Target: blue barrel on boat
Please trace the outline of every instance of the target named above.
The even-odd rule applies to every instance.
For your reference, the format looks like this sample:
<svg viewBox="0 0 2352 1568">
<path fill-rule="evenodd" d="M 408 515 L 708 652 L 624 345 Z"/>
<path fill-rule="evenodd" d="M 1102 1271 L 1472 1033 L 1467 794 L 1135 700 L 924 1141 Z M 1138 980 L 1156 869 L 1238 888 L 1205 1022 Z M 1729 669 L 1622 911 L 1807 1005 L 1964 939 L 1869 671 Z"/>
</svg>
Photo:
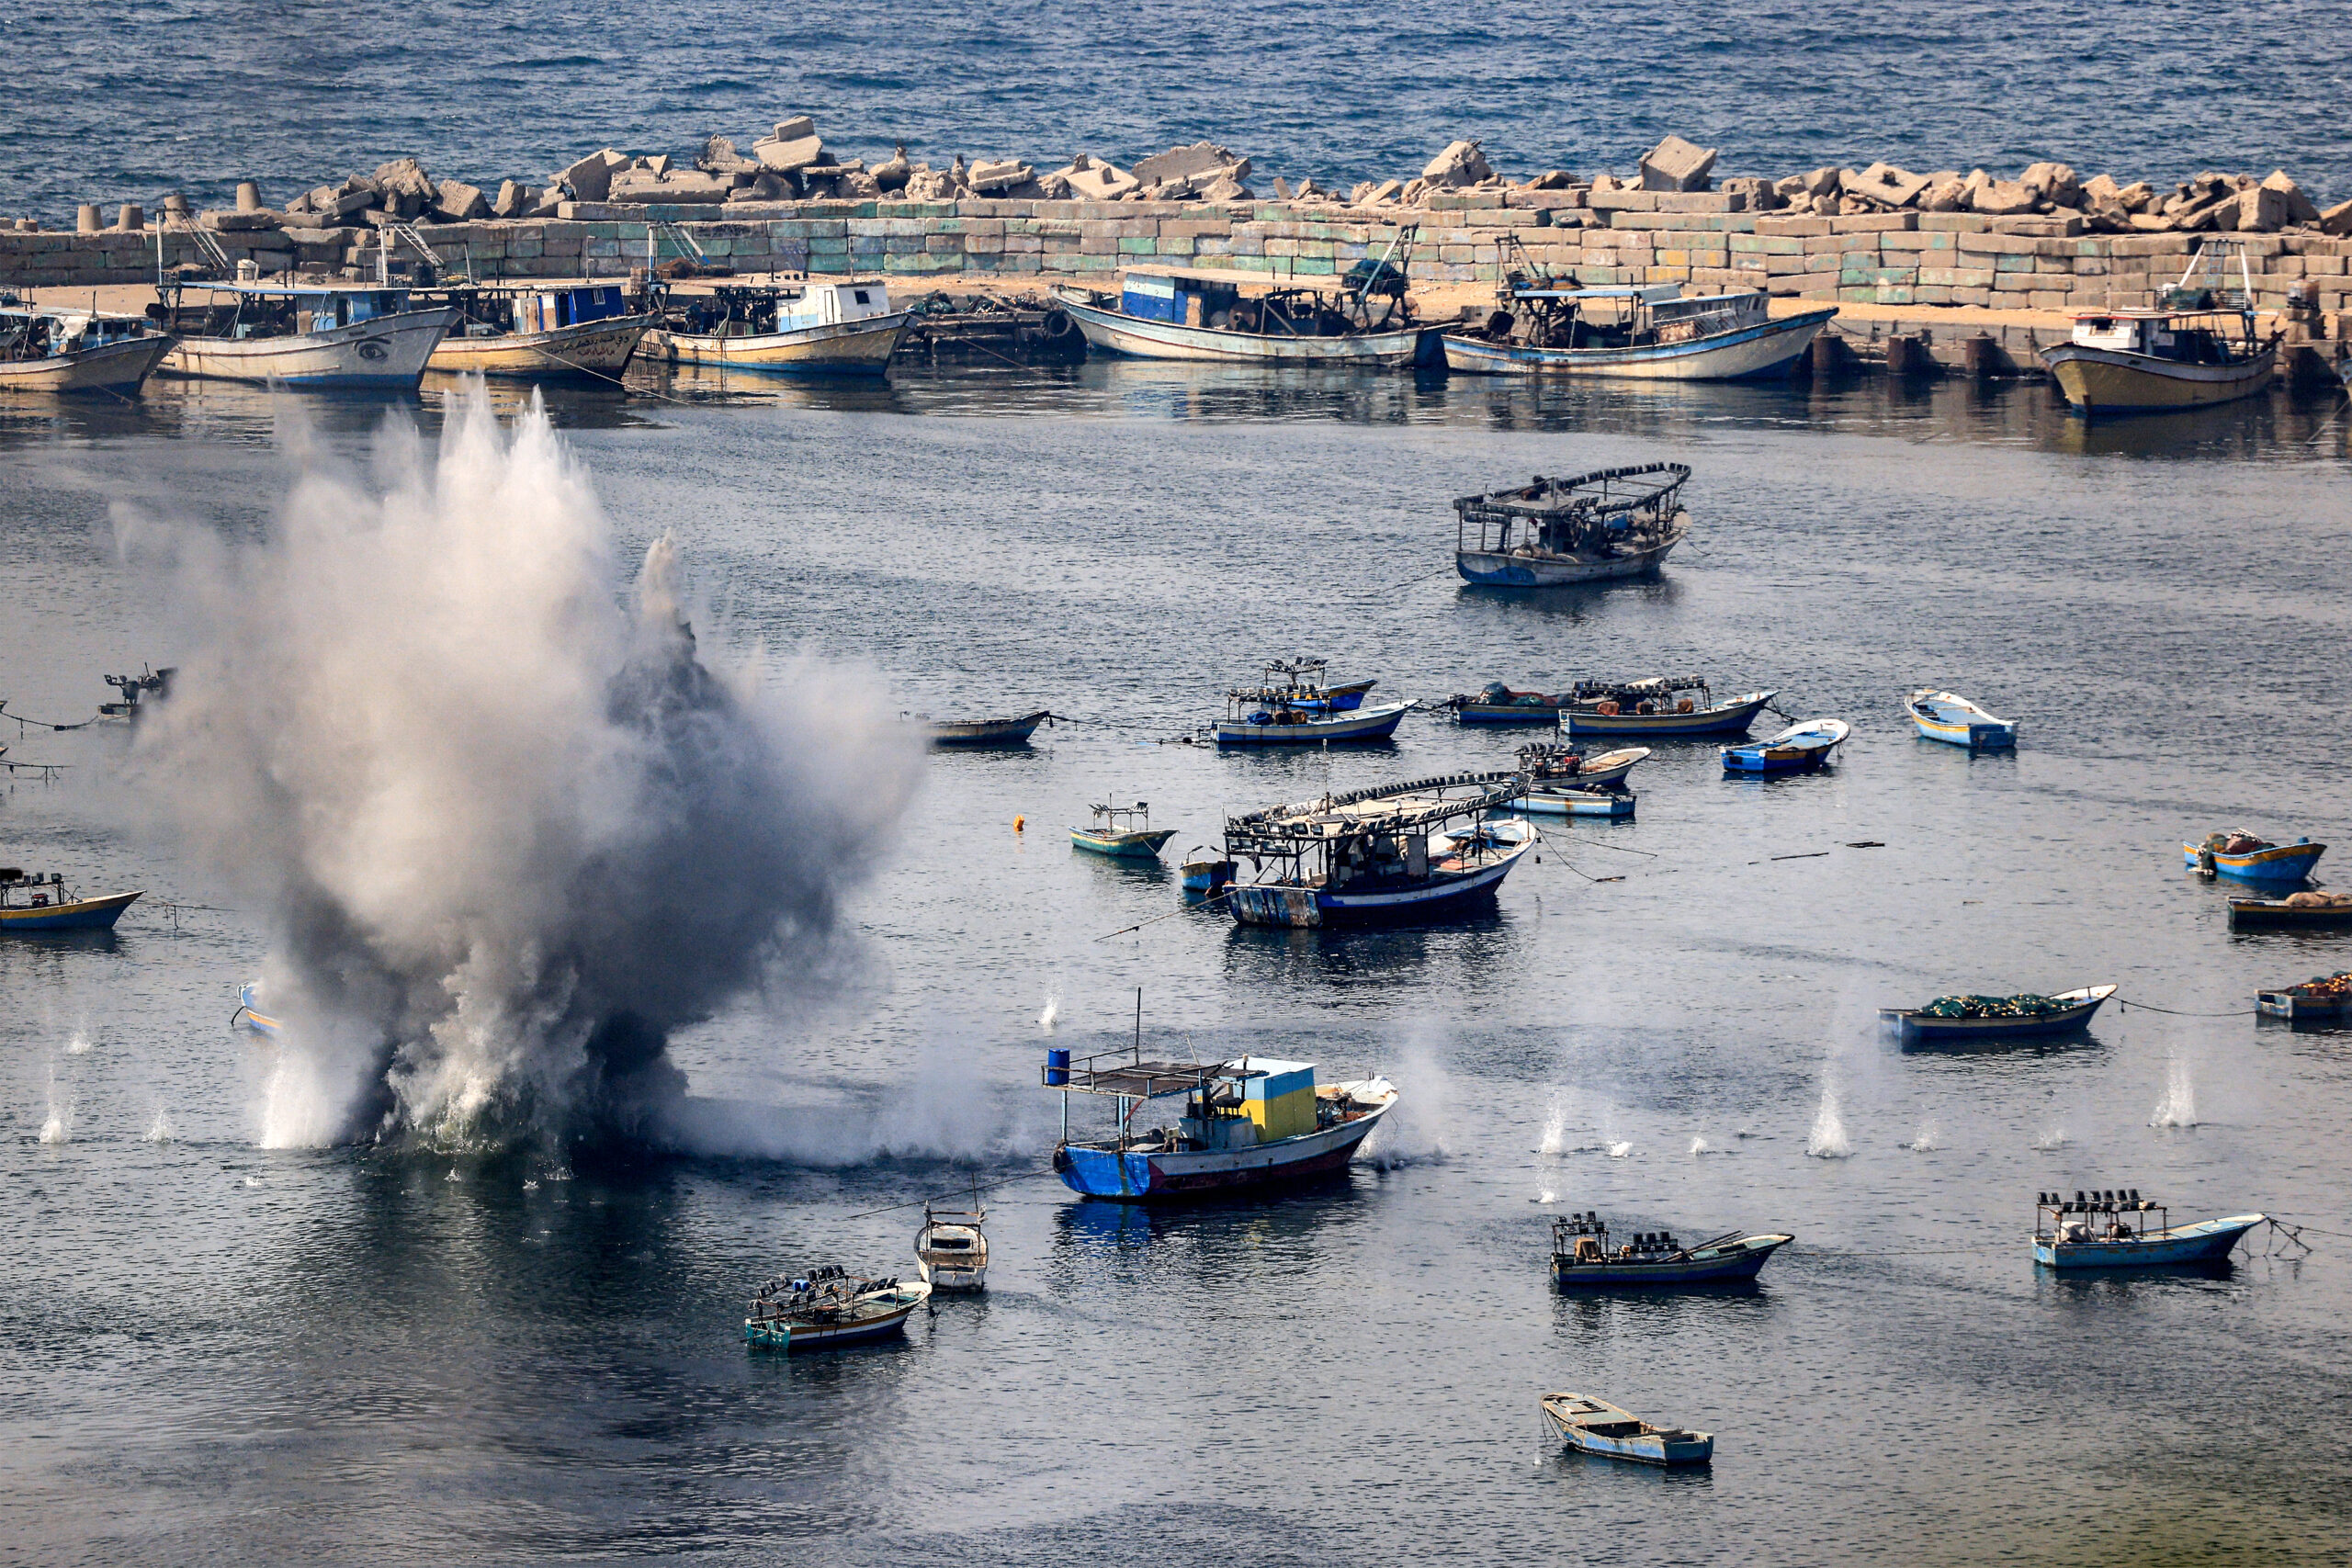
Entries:
<svg viewBox="0 0 2352 1568">
<path fill-rule="evenodd" d="M 1048 1048 L 1046 1056 L 1045 1084 L 1048 1087 L 1066 1086 L 1069 1082 L 1069 1051 L 1065 1048 Z"/>
</svg>

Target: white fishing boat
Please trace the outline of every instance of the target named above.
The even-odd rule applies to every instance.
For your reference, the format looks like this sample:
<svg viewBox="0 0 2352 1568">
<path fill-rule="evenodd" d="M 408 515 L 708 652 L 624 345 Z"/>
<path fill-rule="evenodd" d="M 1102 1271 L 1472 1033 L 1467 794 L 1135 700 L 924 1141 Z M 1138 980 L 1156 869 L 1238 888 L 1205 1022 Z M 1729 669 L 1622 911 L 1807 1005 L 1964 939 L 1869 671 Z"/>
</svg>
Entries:
<svg viewBox="0 0 2352 1568">
<path fill-rule="evenodd" d="M 2055 1191 L 2038 1193 L 2035 1230 L 2031 1239 L 2035 1262 L 2057 1269 L 2112 1269 L 2217 1262 L 2226 1258 L 2242 1235 L 2268 1220 L 2261 1213 L 2237 1215 L 2173 1226 L 2165 1204 L 2141 1198 L 2137 1189 L 2077 1191 L 2070 1201 Z"/>
<path fill-rule="evenodd" d="M 1666 1466 L 1702 1464 L 1712 1460 L 1713 1434 L 1650 1424 L 1607 1402 L 1574 1393 L 1552 1393 L 1541 1396 L 1540 1408 L 1558 1437 L 1569 1447 L 1582 1452 Z"/>
<path fill-rule="evenodd" d="M 608 379 L 620 375 L 656 320 L 650 312 L 630 310 L 622 285 L 611 283 L 549 284 L 516 286 L 466 284 L 435 295 L 435 302 L 453 305 L 461 311 L 460 321 L 431 355 L 427 368 L 438 372 L 552 379 L 580 377 Z"/>
<path fill-rule="evenodd" d="M 165 291 L 164 327 L 178 338 L 162 360 L 163 375 L 322 389 L 415 388 L 435 350 L 460 315 L 453 305 L 415 309 L 406 287 L 360 284 L 237 282 L 171 285 Z M 189 305 L 184 299 L 190 290 L 205 296 L 202 304 Z"/>
<path fill-rule="evenodd" d="M 1623 787 L 1632 769 L 1653 754 L 1648 747 L 1628 747 L 1598 753 L 1587 753 L 1570 745 L 1538 743 L 1521 747 L 1517 753 L 1521 771 L 1529 775 L 1531 796 L 1551 789 L 1607 790 Z"/>
<path fill-rule="evenodd" d="M 752 1303 L 744 1326 L 746 1343 L 757 1348 L 799 1351 L 871 1340 L 901 1332 L 906 1319 L 930 1298 L 933 1287 L 924 1282 L 906 1282 L 895 1278 L 873 1279 L 853 1274 L 836 1266 L 824 1268 L 800 1277 L 779 1277 L 763 1284 Z"/>
<path fill-rule="evenodd" d="M 2086 415 L 2175 411 L 2233 400 L 2267 390 L 2273 378 L 2282 334 L 2258 335 L 2255 297 L 2244 241 L 2211 238 L 2192 256 L 2178 283 L 2164 293 L 2159 309 L 2077 312 L 2069 341 L 2042 351 L 2042 358 L 2072 411 Z M 2232 259 L 2237 263 L 2237 276 L 2229 276 Z"/>
<path fill-rule="evenodd" d="M 1971 700 L 1947 691 L 1923 688 L 1911 691 L 1905 698 L 1905 708 L 1922 738 L 1965 748 L 1973 751 L 2015 749 L 2018 727 L 2015 721 L 2001 719 Z"/>
<path fill-rule="evenodd" d="M 1365 695 L 1376 681 L 1365 680 L 1337 687 L 1327 684 L 1326 661 L 1316 658 L 1275 660 L 1266 665 L 1263 685 L 1228 691 L 1227 715 L 1213 727 L 1218 746 L 1319 744 L 1331 741 L 1386 740 L 1415 705 L 1409 701 L 1368 705 Z"/>
<path fill-rule="evenodd" d="M 1690 515 L 1678 498 L 1691 471 L 1686 464 L 1658 463 L 1593 471 L 1570 478 L 1534 478 L 1529 485 L 1457 500 L 1456 571 L 1473 585 L 1495 587 L 1555 587 L 1654 575 L 1689 530 Z"/>
<path fill-rule="evenodd" d="M 174 344 L 170 335 L 157 331 L 146 318 L 25 304 L 11 294 L 0 293 L 0 393 L 96 393 L 134 398 Z"/>
<path fill-rule="evenodd" d="M 1398 368 L 1411 366 L 1420 353 L 1425 329 L 1411 321 L 1406 295 L 1406 272 L 1414 230 L 1408 228 L 1393 237 L 1382 257 L 1359 261 L 1344 274 L 1284 276 L 1182 265 L 1145 264 L 1125 268 L 1117 293 L 1059 288 L 1054 297 L 1094 348 L 1116 355 L 1149 359 L 1249 363 L 1283 367 L 1357 367 Z"/>
<path fill-rule="evenodd" d="M 923 1223 L 916 1235 L 915 1250 L 921 1278 L 935 1292 L 979 1292 L 985 1290 L 989 1248 L 982 1228 L 987 1213 L 976 1202 L 970 1210 L 935 1209 L 926 1203 Z"/>
<path fill-rule="evenodd" d="M 768 287 L 722 285 L 705 294 L 672 296 L 667 304 L 668 321 L 646 334 L 641 352 L 650 359 L 737 369 L 791 374 L 884 376 L 913 315 L 892 308 L 886 281 L 877 277 L 849 277 Z"/>
<path fill-rule="evenodd" d="M 1766 740 L 1720 749 L 1723 768 L 1728 773 L 1771 774 L 1816 770 L 1830 761 L 1837 747 L 1848 739 L 1851 728 L 1843 720 L 1825 717 L 1798 721 Z"/>
</svg>

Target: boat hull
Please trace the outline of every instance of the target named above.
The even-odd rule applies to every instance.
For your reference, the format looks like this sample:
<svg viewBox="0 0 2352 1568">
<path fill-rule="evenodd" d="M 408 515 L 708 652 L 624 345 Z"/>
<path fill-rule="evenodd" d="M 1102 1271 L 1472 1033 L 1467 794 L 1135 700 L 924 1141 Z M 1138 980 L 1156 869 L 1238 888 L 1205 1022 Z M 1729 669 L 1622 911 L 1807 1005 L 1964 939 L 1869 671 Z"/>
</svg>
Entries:
<svg viewBox="0 0 2352 1568">
<path fill-rule="evenodd" d="M 272 1040 L 282 1039 L 285 1032 L 284 1021 L 258 1010 L 259 989 L 258 983 L 248 983 L 240 988 L 238 1009 L 232 1021 L 232 1024 L 241 1024 L 252 1032 Z"/>
<path fill-rule="evenodd" d="M 1326 1178 L 1343 1172 L 1364 1139 L 1393 1103 L 1393 1100 L 1353 1121 L 1250 1148 L 1178 1153 L 1124 1152 L 1067 1145 L 1056 1152 L 1055 1168 L 1067 1187 L 1084 1196 L 1125 1201 L 1182 1201 Z"/>
<path fill-rule="evenodd" d="M 1583 1265 L 1559 1254 L 1554 1257 L 1552 1274 L 1554 1287 L 1563 1290 L 1671 1287 L 1736 1282 L 1753 1280 L 1771 1256 L 1792 1237 L 1753 1237 L 1739 1250 L 1714 1257 L 1654 1261 L 1631 1259 Z"/>
<path fill-rule="evenodd" d="M 2208 1221 L 2125 1240 L 2095 1240 L 2067 1244 L 2038 1236 L 2033 1242 L 2035 1262 L 2054 1269 L 2125 1269 L 2213 1262 L 2226 1258 L 2245 1233 L 2266 1222 L 2267 1216 L 2256 1213 Z"/>
<path fill-rule="evenodd" d="M 273 338 L 231 339 L 183 336 L 165 355 L 160 370 L 169 376 L 322 389 L 415 388 L 430 358 L 461 312 L 453 306 L 387 315 L 322 332 Z"/>
<path fill-rule="evenodd" d="M 645 336 L 642 352 L 649 357 L 671 362 L 787 374 L 883 376 L 911 321 L 911 313 L 904 311 L 851 321 L 797 329 L 781 333 L 738 335 L 692 334 L 657 328 Z"/>
<path fill-rule="evenodd" d="M 169 335 L 159 333 L 150 337 L 132 338 L 40 360 L 0 361 L 0 393 L 107 393 L 123 397 L 135 397 L 177 340 Z"/>
<path fill-rule="evenodd" d="M 1091 347 L 1119 355 L 1146 359 L 1255 364 L 1285 367 L 1403 368 L 1413 365 L 1426 329 L 1414 328 L 1340 337 L 1312 337 L 1252 333 L 1151 321 L 1104 309 L 1069 293 L 1057 290 L 1055 299 L 1078 325 Z M 1280 281 L 1252 276 L 1248 281 Z"/>
<path fill-rule="evenodd" d="M 2246 882 L 2288 885 L 2305 880 L 2326 848 L 2324 844 L 2276 845 L 2264 850 L 2234 854 L 2213 852 L 2214 869 L 2218 874 Z M 2186 863 L 2192 868 L 2200 866 L 2199 845 L 2183 844 Z"/>
<path fill-rule="evenodd" d="M 1471 870 L 1451 874 L 1433 873 L 1428 880 L 1409 887 L 1352 892 L 1282 883 L 1236 885 L 1227 893 L 1226 905 L 1238 924 L 1288 929 L 1309 929 L 1421 922 L 1445 919 L 1494 897 L 1508 873 L 1538 840 L 1531 827 L 1525 839 L 1498 859 Z"/>
<path fill-rule="evenodd" d="M 2259 1016 L 2282 1020 L 2291 1024 L 2312 1024 L 2331 1025 L 2352 1021 L 2352 996 L 2312 995 L 2300 994 L 2292 988 L 2257 991 L 2256 1010 Z"/>
<path fill-rule="evenodd" d="M 620 375 L 654 322 L 650 316 L 594 321 L 543 332 L 509 333 L 487 338 L 447 336 L 431 354 L 426 367 L 435 372 L 471 373 L 501 377 L 554 378 L 571 376 L 611 377 Z"/>
<path fill-rule="evenodd" d="M 1073 848 L 1109 858 L 1157 862 L 1162 846 L 1175 834 L 1174 829 L 1113 835 L 1096 834 L 1081 829 L 1071 829 Z"/>
<path fill-rule="evenodd" d="M 1722 767 L 1727 774 L 1772 775 L 1815 771 L 1830 761 L 1834 746 L 1781 747 L 1760 746 L 1727 748 L 1722 753 Z"/>
<path fill-rule="evenodd" d="M 2149 412 L 2210 406 L 2251 396 L 2267 389 L 2275 373 L 2276 344 L 2267 344 L 2247 360 L 2219 366 L 2177 363 L 2137 353 L 2066 344 L 2044 350 L 2041 355 L 2072 411 L 2088 414 Z"/>
<path fill-rule="evenodd" d="M 1916 1010 L 1881 1010 L 1882 1021 L 1898 1031 L 1904 1040 L 1951 1043 L 2053 1035 L 2085 1028 L 2116 987 L 2108 985 L 2088 998 L 2050 1012 L 2026 1017 L 1945 1018 L 1930 1016 Z"/>
<path fill-rule="evenodd" d="M 1631 818 L 1636 812 L 1636 798 L 1632 793 L 1617 793 L 1602 790 L 1532 790 L 1519 805 L 1524 812 L 1571 818 Z"/>
<path fill-rule="evenodd" d="M 1216 725 L 1216 742 L 1221 746 L 1273 745 L 1312 745 L 1336 741 L 1371 741 L 1390 739 L 1412 704 L 1399 704 L 1373 708 L 1360 708 L 1301 724 L 1254 724 L 1244 721 L 1222 720 Z"/>
<path fill-rule="evenodd" d="M 1559 1439 L 1574 1450 L 1603 1457 L 1664 1466 L 1697 1465 L 1710 1462 L 1712 1455 L 1712 1434 L 1692 1432 L 1647 1430 L 1613 1438 L 1583 1427 L 1558 1414 L 1546 1403 L 1542 1408 Z"/>
<path fill-rule="evenodd" d="M 931 1287 L 925 1284 L 910 1288 L 900 1286 L 899 1294 L 905 1298 L 888 1311 L 850 1324 L 793 1325 L 777 1320 L 746 1320 L 745 1341 L 752 1347 L 797 1352 L 838 1347 L 878 1339 L 900 1334 L 909 1316 L 930 1298 Z"/>
<path fill-rule="evenodd" d="M 130 905 L 144 895 L 141 891 L 90 899 L 79 899 L 45 907 L 0 908 L 0 934 L 79 930 L 111 930 Z"/>
<path fill-rule="evenodd" d="M 1732 380 L 1784 376 L 1838 310 L 1833 308 L 1781 318 L 1683 343 L 1624 348 L 1557 349 L 1500 344 L 1447 334 L 1442 340 L 1448 369 L 1462 373 L 1521 376 L 1585 375 L 1664 380 Z"/>
<path fill-rule="evenodd" d="M 1457 550 L 1457 571 L 1465 582 L 1481 587 L 1562 587 L 1658 575 L 1667 556 L 1680 541 L 1679 536 L 1662 544 L 1606 559 L 1587 560 L 1557 556 L 1533 556 Z"/>
<path fill-rule="evenodd" d="M 1668 713 L 1604 715 L 1582 709 L 1563 710 L 1560 725 L 1570 735 L 1639 735 L 1655 738 L 1687 737 L 1747 732 L 1758 715 L 1778 694 L 1773 692 L 1753 694 L 1690 714 Z"/>
<path fill-rule="evenodd" d="M 1456 720 L 1464 725 L 1531 726 L 1557 727 L 1562 707 L 1545 704 L 1528 705 L 1473 703 L 1458 705 L 1455 709 Z"/>
<path fill-rule="evenodd" d="M 2015 749 L 2018 726 L 2013 721 L 2004 720 L 1953 694 L 1922 690 L 1906 698 L 1906 709 L 1921 738 L 1977 751 Z"/>
<path fill-rule="evenodd" d="M 2352 906 L 2303 908 L 2281 900 L 2233 898 L 2229 903 L 2229 926 L 2232 931 L 2328 931 L 2352 929 Z"/>
<path fill-rule="evenodd" d="M 933 747 L 951 748 L 1012 747 L 1027 746 L 1035 730 L 1051 716 L 1045 709 L 1012 719 L 969 721 L 931 721 L 927 739 Z"/>
</svg>

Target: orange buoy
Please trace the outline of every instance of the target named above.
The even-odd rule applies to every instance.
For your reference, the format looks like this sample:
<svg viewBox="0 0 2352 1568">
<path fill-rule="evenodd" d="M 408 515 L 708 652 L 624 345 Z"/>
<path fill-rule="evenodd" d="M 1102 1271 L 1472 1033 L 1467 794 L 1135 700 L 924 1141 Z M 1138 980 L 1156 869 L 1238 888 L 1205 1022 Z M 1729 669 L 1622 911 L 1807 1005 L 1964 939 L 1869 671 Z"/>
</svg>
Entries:
<svg viewBox="0 0 2352 1568">
<path fill-rule="evenodd" d="M 1016 815 L 1013 825 L 1014 830 L 1018 833 L 1023 831 L 1025 827 L 1025 816 Z"/>
</svg>

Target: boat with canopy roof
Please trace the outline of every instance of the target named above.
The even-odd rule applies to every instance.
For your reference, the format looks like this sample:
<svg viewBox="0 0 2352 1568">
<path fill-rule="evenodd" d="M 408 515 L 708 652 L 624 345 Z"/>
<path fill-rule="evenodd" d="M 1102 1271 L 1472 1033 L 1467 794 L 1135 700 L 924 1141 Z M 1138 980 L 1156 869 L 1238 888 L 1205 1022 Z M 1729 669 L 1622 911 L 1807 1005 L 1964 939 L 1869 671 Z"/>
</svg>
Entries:
<svg viewBox="0 0 2352 1568">
<path fill-rule="evenodd" d="M 1482 587 L 1558 587 L 1657 574 L 1668 554 L 1686 536 L 1690 520 L 1679 497 L 1692 470 L 1679 463 L 1657 463 L 1593 471 L 1567 478 L 1534 477 L 1527 486 L 1457 499 L 1456 570 L 1466 582 Z M 1506 692 L 1502 716 L 1487 720 L 1509 722 L 1523 694 Z M 1476 721 L 1464 707 L 1464 721 Z"/>
<path fill-rule="evenodd" d="M 1412 320 L 1407 295 L 1407 272 L 1416 227 L 1399 229 L 1379 257 L 1368 256 L 1340 275 L 1281 275 L 1181 265 L 1139 265 L 1124 268 L 1119 294 L 1064 288 L 1054 291 L 1055 299 L 1077 324 L 1091 346 L 1108 353 L 1148 359 L 1237 362 L 1277 366 L 1405 367 L 1416 363 L 1426 330 Z"/>
<path fill-rule="evenodd" d="M 1541 840 L 1533 825 L 1521 818 L 1492 816 L 1514 807 L 1530 787 L 1526 773 L 1515 771 L 1448 775 L 1329 795 L 1228 818 L 1225 837 L 1225 859 L 1250 866 L 1250 881 L 1237 881 L 1224 895 L 1227 907 L 1239 924 L 1300 929 L 1447 919 L 1493 897 L 1508 873 Z"/>
</svg>

